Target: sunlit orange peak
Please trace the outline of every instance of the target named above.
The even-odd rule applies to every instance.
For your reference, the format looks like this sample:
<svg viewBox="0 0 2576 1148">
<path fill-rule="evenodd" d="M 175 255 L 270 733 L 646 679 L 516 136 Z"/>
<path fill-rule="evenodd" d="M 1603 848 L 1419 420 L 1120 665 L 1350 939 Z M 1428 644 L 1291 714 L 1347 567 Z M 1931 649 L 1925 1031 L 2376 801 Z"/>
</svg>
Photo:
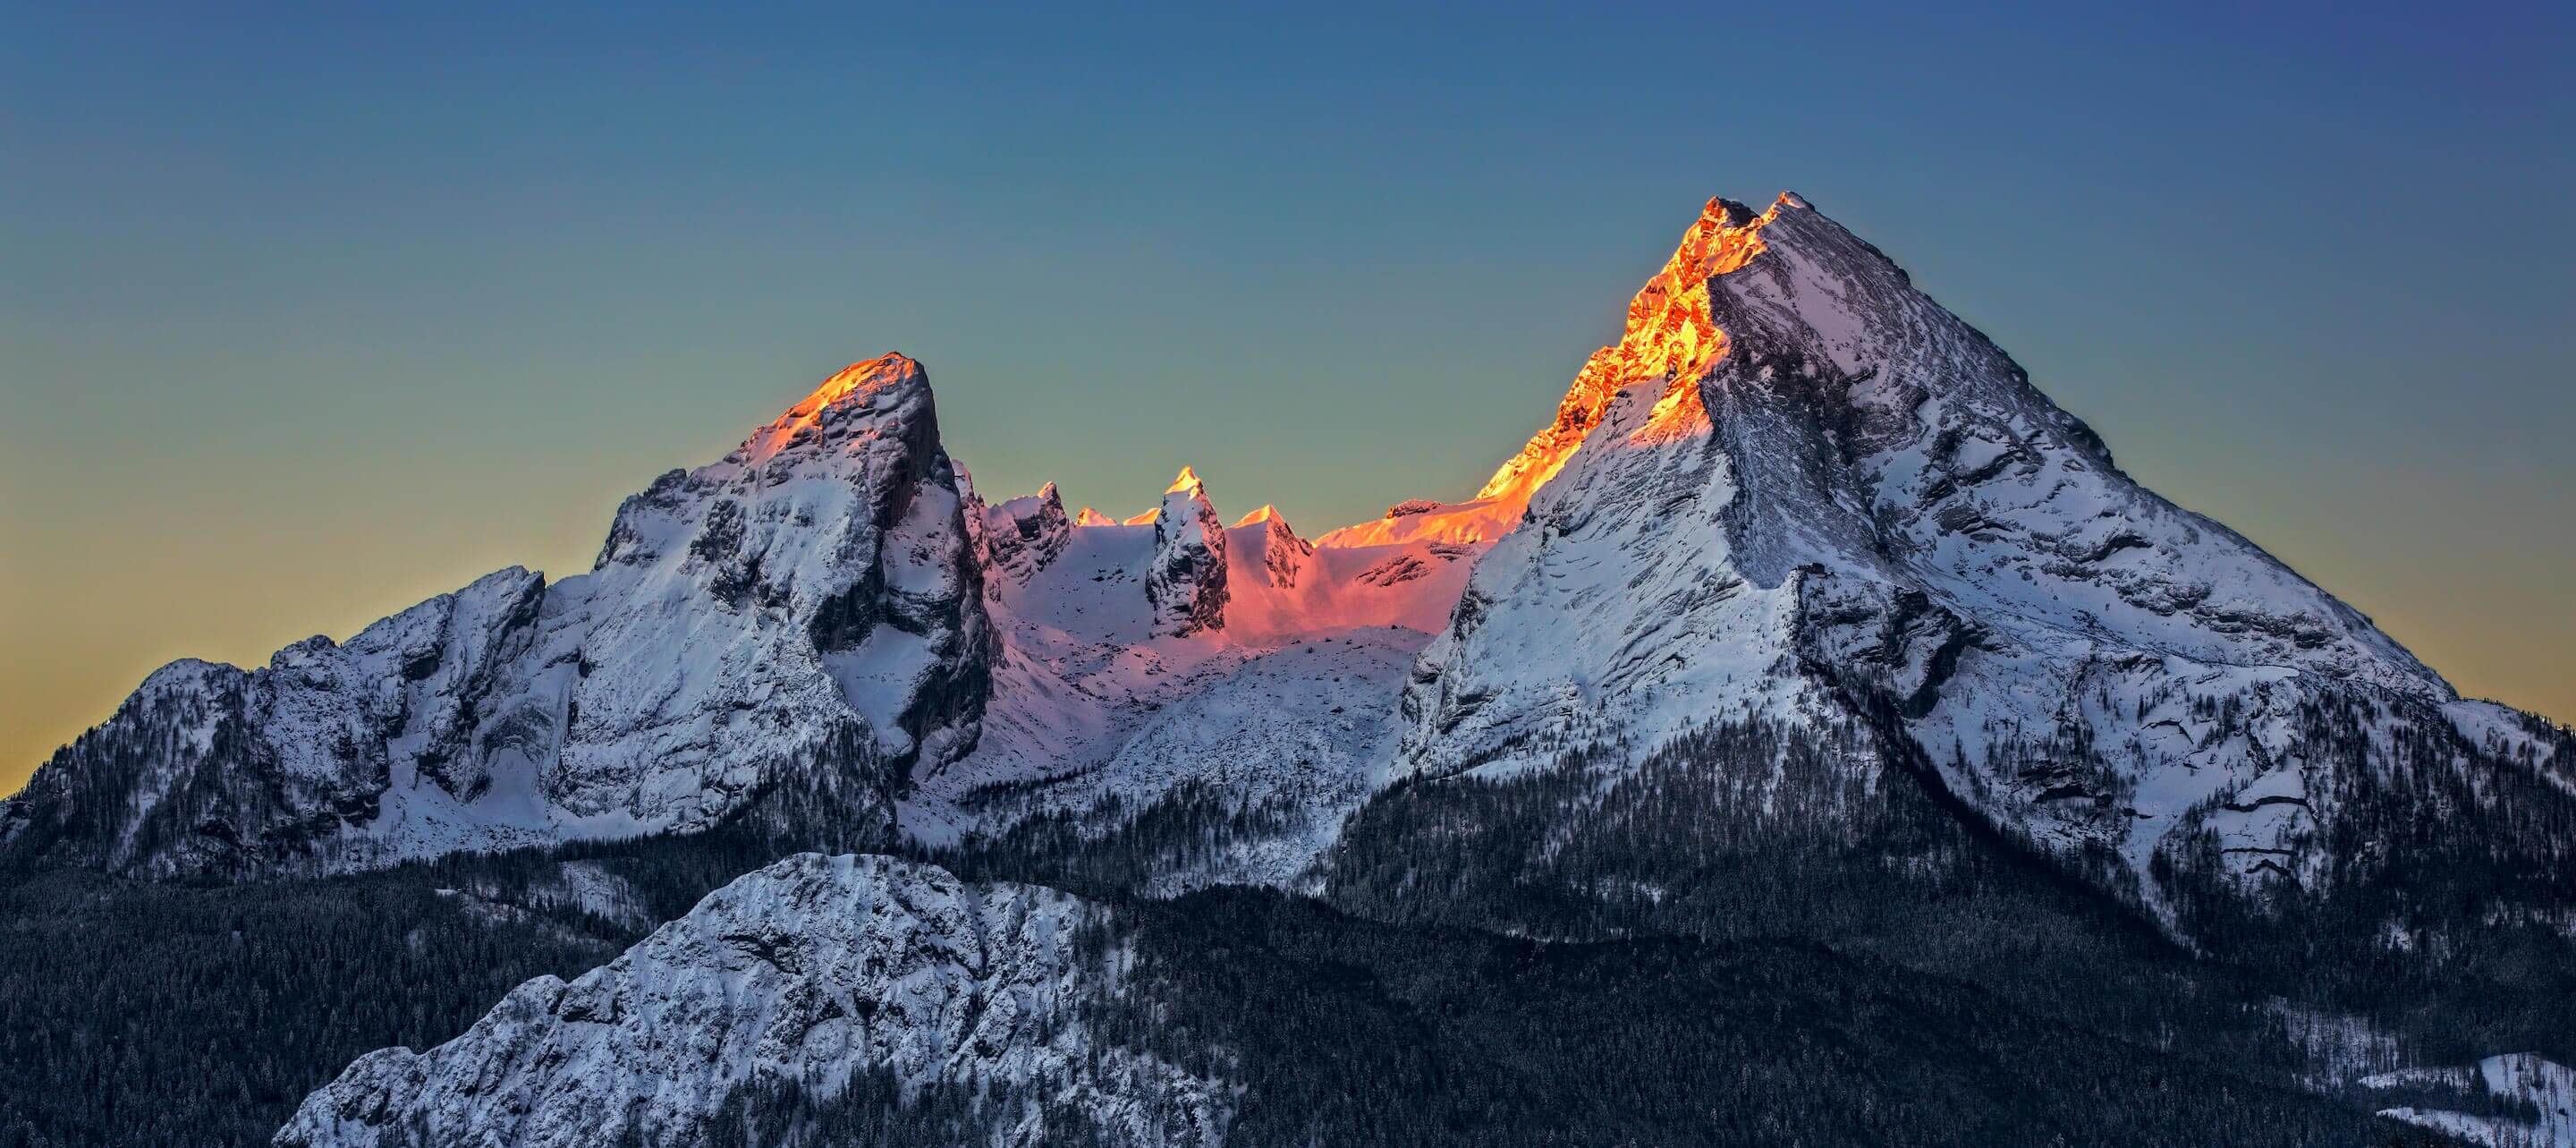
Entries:
<svg viewBox="0 0 2576 1148">
<path fill-rule="evenodd" d="M 898 352 L 890 352 L 882 356 L 854 363 L 835 373 L 816 390 L 789 412 L 790 416 L 809 416 L 831 405 L 890 386 L 916 381 L 923 377 L 924 371 L 918 362 Z"/>
<path fill-rule="evenodd" d="M 1554 476 L 1606 412 L 1612 397 L 1624 387 L 1644 382 L 1664 390 L 1645 439 L 1670 438 L 1705 426 L 1706 418 L 1695 393 L 1685 393 L 1729 350 L 1729 335 L 1713 321 L 1708 286 L 1710 280 L 1740 271 L 1768 249 L 1762 232 L 1785 210 L 1809 209 L 1805 199 L 1784 191 L 1767 211 L 1759 212 L 1720 197 L 1709 200 L 1664 267 L 1632 299 L 1620 341 L 1595 353 L 1580 372 L 1552 424 L 1542 429 L 1479 490 L 1478 497 L 1517 509 Z"/>
<path fill-rule="evenodd" d="M 1166 490 L 1166 494 L 1186 492 L 1203 493 L 1203 484 L 1191 466 L 1184 466 L 1174 481 Z"/>
<path fill-rule="evenodd" d="M 898 386 L 923 386 L 927 375 L 918 362 L 899 353 L 892 353 L 852 364 L 833 374 L 819 387 L 779 417 L 753 433 L 742 448 L 752 462 L 763 462 L 823 422 L 825 413 L 865 399 L 869 395 Z"/>
</svg>

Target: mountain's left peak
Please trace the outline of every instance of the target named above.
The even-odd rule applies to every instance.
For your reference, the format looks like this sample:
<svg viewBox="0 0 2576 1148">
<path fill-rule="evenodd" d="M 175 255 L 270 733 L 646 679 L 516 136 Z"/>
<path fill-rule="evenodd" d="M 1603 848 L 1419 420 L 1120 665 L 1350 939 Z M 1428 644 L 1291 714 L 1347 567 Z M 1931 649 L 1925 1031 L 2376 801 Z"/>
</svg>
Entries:
<svg viewBox="0 0 2576 1148">
<path fill-rule="evenodd" d="M 919 362 L 896 351 L 878 357 L 853 363 L 830 376 L 819 387 L 746 440 L 736 460 L 764 461 L 847 412 L 896 411 L 917 414 L 928 412 L 929 392 L 927 373 Z"/>
<path fill-rule="evenodd" d="M 898 352 L 890 352 L 879 357 L 853 363 L 832 375 L 819 387 L 791 410 L 791 414 L 809 413 L 892 388 L 927 385 L 926 371 L 919 362 Z"/>
</svg>

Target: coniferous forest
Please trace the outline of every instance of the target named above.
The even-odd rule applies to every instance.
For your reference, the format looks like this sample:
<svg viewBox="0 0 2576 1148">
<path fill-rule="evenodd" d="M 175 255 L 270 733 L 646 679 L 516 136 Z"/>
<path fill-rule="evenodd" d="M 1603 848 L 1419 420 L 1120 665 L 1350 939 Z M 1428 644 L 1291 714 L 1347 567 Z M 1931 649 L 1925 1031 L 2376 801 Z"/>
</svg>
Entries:
<svg viewBox="0 0 2576 1148">
<path fill-rule="evenodd" d="M 1786 759 L 1819 780 L 1849 747 L 1761 726 L 1719 726 L 1682 740 L 1600 787 L 1584 754 L 1510 781 L 1412 785 L 1366 807 L 1316 878 L 1321 897 L 1225 888 L 1157 901 L 1126 892 L 1127 860 L 1213 849 L 1268 822 L 1203 794 L 1187 794 L 1094 841 L 1038 821 L 1016 837 L 930 857 L 969 877 L 1041 881 L 1116 905 L 1139 988 L 1091 1019 L 1106 1038 L 1242 1084 L 1229 1144 L 2414 1144 L 2440 1139 L 2369 1114 L 2406 1096 L 2318 1093 L 2319 1053 L 2298 1035 L 2304 1010 L 2333 1005 L 2403 1034 L 2424 1001 L 2508 994 L 2532 1007 L 2495 1011 L 2492 1037 L 2557 1052 L 2561 1005 L 2535 992 L 2564 965 L 2494 950 L 2448 993 L 2414 973 L 2225 961 L 2189 952 L 2051 868 L 1974 833 L 1928 798 L 1861 802 L 1826 781 L 1757 817 L 1723 816 L 1749 769 Z M 366 875 L 201 888 L 129 881 L 68 870 L 27 870 L 0 887 L 0 1145 L 262 1144 L 303 1096 L 363 1051 L 453 1037 L 521 979 L 578 974 L 795 843 L 745 832 L 422 863 Z M 971 1089 L 914 1088 L 866 1072 L 829 1097 L 776 1081 L 736 1094 L 697 1135 L 707 1145 L 886 1146 L 982 1141 L 996 1118 Z M 608 910 L 559 895 L 569 867 L 613 874 L 628 894 Z M 1046 1143 L 1101 1141 L 1078 1110 L 1047 1112 Z M 1570 837 L 1548 827 L 1571 802 L 1596 809 Z M 2453 1111 L 2494 1108 L 2492 1098 L 2426 1094 Z M 2452 1051 L 2429 1025 L 2407 1060 Z"/>
</svg>

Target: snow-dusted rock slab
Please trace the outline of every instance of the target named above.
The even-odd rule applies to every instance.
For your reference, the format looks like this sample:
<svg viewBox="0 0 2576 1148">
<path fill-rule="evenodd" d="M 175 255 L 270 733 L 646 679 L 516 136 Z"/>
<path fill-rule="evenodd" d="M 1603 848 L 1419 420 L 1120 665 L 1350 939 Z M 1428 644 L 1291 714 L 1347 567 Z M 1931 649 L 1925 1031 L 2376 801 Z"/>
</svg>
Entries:
<svg viewBox="0 0 2576 1148">
<path fill-rule="evenodd" d="M 1124 1144 L 1194 1146 L 1220 1143 L 1234 1090 L 1098 1039 L 1086 1024 L 1086 1006 L 1118 987 L 1121 962 L 1115 944 L 1085 945 L 1086 931 L 1112 927 L 1106 912 L 1054 890 L 1011 884 L 969 885 L 940 868 L 881 857 L 802 854 L 730 883 L 614 961 L 569 983 L 545 976 L 519 987 L 461 1037 L 431 1050 L 385 1049 L 365 1056 L 304 1102 L 276 1142 L 295 1148 L 374 1148 L 402 1144 L 548 1148 L 620 1143 L 687 1144 L 734 1092 L 758 1081 L 790 1081 L 826 1098 L 859 1070 L 888 1071 L 908 1087 L 939 1083 L 984 1089 L 1008 1143 L 1037 1143 L 1039 1104 L 1068 1105 Z"/>
</svg>

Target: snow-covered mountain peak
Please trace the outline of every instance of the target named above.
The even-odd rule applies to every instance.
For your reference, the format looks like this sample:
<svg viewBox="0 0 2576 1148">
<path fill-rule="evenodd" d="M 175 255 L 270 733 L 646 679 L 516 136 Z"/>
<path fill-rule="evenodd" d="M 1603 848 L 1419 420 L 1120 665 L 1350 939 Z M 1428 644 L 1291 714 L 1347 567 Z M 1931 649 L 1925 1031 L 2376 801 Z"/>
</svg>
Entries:
<svg viewBox="0 0 2576 1148">
<path fill-rule="evenodd" d="M 1266 505 L 1238 521 L 1230 531 L 1239 535 L 1237 546 L 1250 548 L 1247 556 L 1258 560 L 1264 583 L 1277 589 L 1294 587 L 1303 568 L 1316 549 L 1313 544 L 1300 537 L 1273 505 Z"/>
<path fill-rule="evenodd" d="M 1709 280 L 1740 271 L 1768 248 L 1762 232 L 1780 215 L 1781 204 L 1759 214 L 1732 200 L 1711 198 L 1665 264 L 1631 299 L 1619 341 L 1596 352 L 1578 375 L 1553 420 L 1492 475 L 1476 500 L 1510 507 L 1515 516 L 1560 469 L 1607 412 L 1611 399 L 1625 386 L 1657 378 L 1671 383 L 1672 404 L 1659 413 L 1669 429 L 1705 420 L 1695 396 L 1679 383 L 1694 382 L 1727 351 L 1728 336 L 1713 314 Z"/>
<path fill-rule="evenodd" d="M 1713 200 L 1631 302 L 1619 339 L 1586 362 L 1553 420 L 1468 503 L 1389 515 L 1389 526 L 1527 503 L 1526 519 L 1478 564 L 1449 631 L 1428 648 L 1407 695 L 1406 767 L 1435 776 L 1488 763 L 1544 761 L 1553 748 L 1612 737 L 1639 749 L 1729 714 L 1847 725 L 1887 708 L 1903 715 L 1923 752 L 2042 838 L 2121 851 L 2140 872 L 2164 842 L 2183 849 L 2204 805 L 2259 805 L 2275 786 L 2329 785 L 2274 773 L 2296 759 L 2295 713 L 2349 687 L 2414 705 L 2415 720 L 2443 725 L 2451 688 L 2363 617 L 2225 527 L 2174 506 L 2126 478 L 2085 423 L 2051 403 L 2000 348 L 1921 292 L 1886 255 L 1792 194 L 1761 211 Z M 2279 842 L 2310 831 L 2309 806 L 2279 802 L 2247 821 L 2238 867 L 2323 865 Z M 2192 732 L 2194 706 L 2267 715 L 2260 734 Z M 2065 745 L 2085 745 L 2101 775 L 2070 780 Z"/>
<path fill-rule="evenodd" d="M 1119 525 L 1118 521 L 1090 506 L 1085 505 L 1074 518 L 1074 525 L 1086 527 Z"/>
<path fill-rule="evenodd" d="M 1154 517 L 1160 528 L 1174 530 L 1188 529 L 1203 521 L 1221 526 L 1204 484 L 1190 467 L 1185 466 L 1166 490 Z"/>
<path fill-rule="evenodd" d="M 59 753 L 0 815 L 0 842 L 120 870 L 169 875 L 253 875 L 593 837 L 703 829 L 743 815 L 825 826 L 829 839 L 866 842 L 891 830 L 889 795 L 914 763 L 937 765 L 973 747 L 987 695 L 994 640 L 984 609 L 984 511 L 943 447 L 926 373 L 913 360 L 892 354 L 846 368 L 716 463 L 667 473 L 621 505 L 592 571 L 554 583 L 515 567 L 393 615 L 341 644 L 316 639 L 287 647 L 260 671 L 193 665 L 156 676 L 107 724 Z"/>
<path fill-rule="evenodd" d="M 872 395 L 889 388 L 927 387 L 927 372 L 919 362 L 899 352 L 889 352 L 882 356 L 852 363 L 833 374 L 788 412 L 789 417 L 812 416 L 830 408 L 865 401 Z"/>
</svg>

